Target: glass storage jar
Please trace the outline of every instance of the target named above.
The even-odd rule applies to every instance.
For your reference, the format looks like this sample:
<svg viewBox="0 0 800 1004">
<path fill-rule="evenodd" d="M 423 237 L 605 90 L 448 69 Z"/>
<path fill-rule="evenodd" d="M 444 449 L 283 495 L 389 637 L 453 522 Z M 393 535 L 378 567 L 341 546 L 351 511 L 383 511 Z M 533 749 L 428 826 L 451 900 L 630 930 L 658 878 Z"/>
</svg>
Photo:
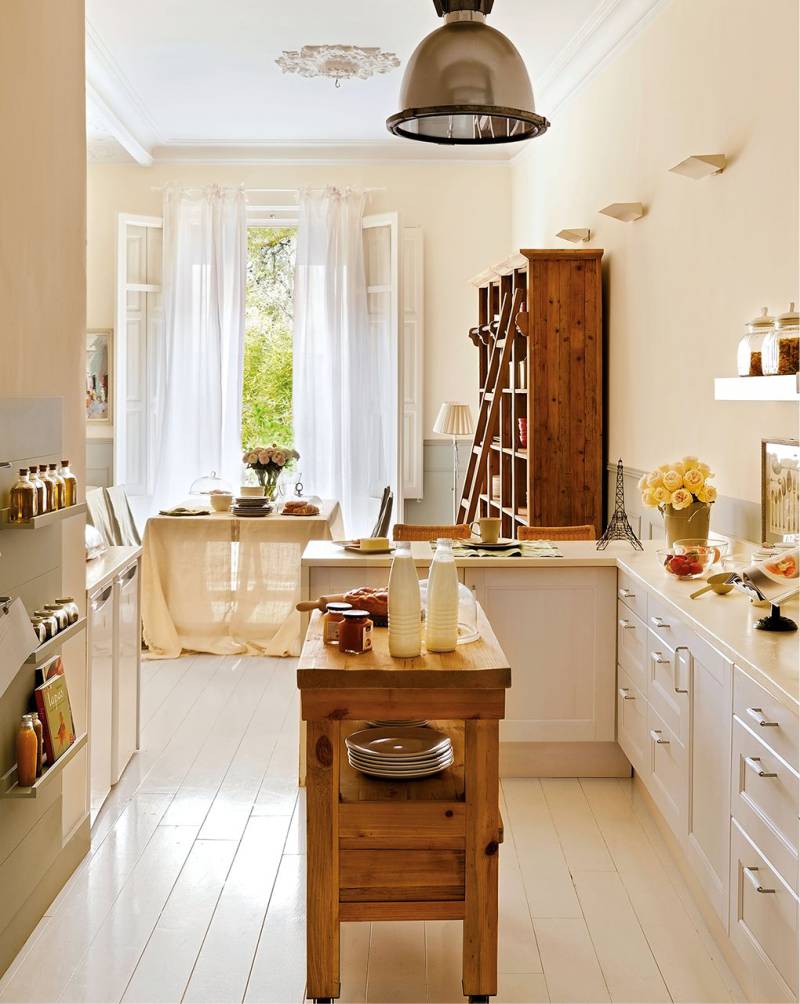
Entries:
<svg viewBox="0 0 800 1004">
<path fill-rule="evenodd" d="M 40 645 L 47 641 L 49 636 L 48 632 L 48 628 L 43 618 L 34 616 L 31 619 L 32 628 L 37 637 Z"/>
<path fill-rule="evenodd" d="M 52 614 L 56 619 L 59 631 L 63 631 L 69 626 L 70 622 L 69 615 L 66 609 L 59 603 L 50 603 L 44 605 L 43 609 L 47 612 Z"/>
<path fill-rule="evenodd" d="M 44 609 L 34 610 L 34 617 L 40 620 L 46 626 L 48 640 L 56 636 L 59 630 L 58 622 L 56 618 L 51 612 Z"/>
<path fill-rule="evenodd" d="M 737 353 L 737 371 L 739 376 L 761 376 L 765 371 L 763 367 L 763 348 L 766 337 L 772 330 L 774 319 L 768 313 L 768 307 L 763 307 L 760 315 L 749 322 L 746 327 L 746 333 L 740 340 Z"/>
<path fill-rule="evenodd" d="M 795 308 L 795 303 L 791 302 L 788 312 L 779 315 L 775 320 L 774 325 L 764 342 L 763 353 L 764 366 L 763 371 L 765 375 L 791 375 L 800 372 L 800 315 Z"/>
<path fill-rule="evenodd" d="M 56 603 L 65 609 L 69 618 L 69 624 L 72 625 L 78 621 L 80 615 L 78 605 L 73 597 L 56 598 Z"/>
</svg>

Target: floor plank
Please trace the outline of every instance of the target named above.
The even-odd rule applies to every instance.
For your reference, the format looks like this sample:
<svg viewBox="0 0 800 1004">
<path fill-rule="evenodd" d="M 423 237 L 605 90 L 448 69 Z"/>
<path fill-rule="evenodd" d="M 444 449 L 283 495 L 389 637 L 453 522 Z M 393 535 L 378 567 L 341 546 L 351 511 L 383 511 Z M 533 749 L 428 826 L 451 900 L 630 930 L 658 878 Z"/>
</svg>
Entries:
<svg viewBox="0 0 800 1004">
<path fill-rule="evenodd" d="M 614 872 L 614 864 L 590 808 L 578 779 L 542 779 L 541 784 L 569 869 L 573 874 L 576 870 L 587 871 L 600 870 Z"/>
<path fill-rule="evenodd" d="M 554 1002 L 609 1002 L 608 990 L 584 919 L 554 918 L 540 918 L 535 920 L 535 929 L 550 1000 Z"/>
<path fill-rule="evenodd" d="M 425 923 L 420 921 L 406 922 L 382 922 L 373 924 L 369 959 L 366 1001 L 376 1004 L 415 1004 L 426 1001 Z"/>
</svg>

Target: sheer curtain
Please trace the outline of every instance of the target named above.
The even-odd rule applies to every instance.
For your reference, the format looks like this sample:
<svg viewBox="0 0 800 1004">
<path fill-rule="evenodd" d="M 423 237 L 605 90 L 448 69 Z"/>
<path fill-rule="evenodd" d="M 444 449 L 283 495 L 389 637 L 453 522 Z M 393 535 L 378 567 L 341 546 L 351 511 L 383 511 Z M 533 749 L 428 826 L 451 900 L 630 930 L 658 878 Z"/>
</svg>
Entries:
<svg viewBox="0 0 800 1004">
<path fill-rule="evenodd" d="M 194 479 L 214 471 L 236 487 L 240 480 L 242 376 L 247 255 L 247 223 L 245 190 L 209 186 L 196 196 L 177 186 L 170 186 L 164 191 L 164 243 L 163 256 L 164 332 L 153 361 L 155 420 L 151 490 L 155 510 L 184 500 Z"/>
<path fill-rule="evenodd" d="M 376 513 L 376 486 L 384 487 L 390 480 L 384 445 L 385 410 L 392 405 L 381 392 L 385 362 L 385 340 L 371 333 L 367 306 L 362 227 L 366 196 L 361 190 L 328 188 L 322 191 L 303 190 L 300 194 L 300 223 L 297 242 L 295 288 L 293 421 L 303 479 L 310 492 L 340 501 L 346 533 L 351 536 L 368 535 Z"/>
</svg>

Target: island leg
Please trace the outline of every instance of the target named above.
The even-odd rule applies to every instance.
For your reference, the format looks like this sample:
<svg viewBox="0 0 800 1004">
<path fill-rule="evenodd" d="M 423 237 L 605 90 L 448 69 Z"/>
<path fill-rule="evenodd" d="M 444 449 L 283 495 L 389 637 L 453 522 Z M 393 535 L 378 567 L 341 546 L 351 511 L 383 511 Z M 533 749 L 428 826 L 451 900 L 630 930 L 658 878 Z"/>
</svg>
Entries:
<svg viewBox="0 0 800 1004">
<path fill-rule="evenodd" d="M 317 1000 L 336 999 L 340 993 L 339 841 L 338 826 L 340 722 L 326 721 L 308 721 L 306 742 L 307 764 L 307 997 Z"/>
<path fill-rule="evenodd" d="M 471 999 L 481 1000 L 497 993 L 498 901 L 499 819 L 499 724 L 497 720 L 466 720 L 465 725 L 465 787 L 466 809 L 465 876 L 465 910 L 463 926 L 463 993 Z"/>
</svg>

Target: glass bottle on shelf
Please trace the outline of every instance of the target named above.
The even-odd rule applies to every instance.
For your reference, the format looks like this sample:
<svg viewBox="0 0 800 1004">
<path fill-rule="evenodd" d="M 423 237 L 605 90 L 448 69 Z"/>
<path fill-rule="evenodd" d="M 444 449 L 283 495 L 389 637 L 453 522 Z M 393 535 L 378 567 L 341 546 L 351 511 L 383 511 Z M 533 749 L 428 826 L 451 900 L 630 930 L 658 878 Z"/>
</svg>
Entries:
<svg viewBox="0 0 800 1004">
<path fill-rule="evenodd" d="M 54 483 L 53 496 L 54 504 L 52 509 L 63 509 L 65 506 L 65 486 L 64 479 L 58 473 L 57 464 L 51 463 L 49 466 L 49 476 Z"/>
<path fill-rule="evenodd" d="M 20 787 L 29 787 L 35 784 L 38 748 L 38 741 L 30 713 L 22 717 L 16 736 L 17 778 L 17 782 Z"/>
<path fill-rule="evenodd" d="M 43 726 L 38 716 L 38 712 L 32 712 L 31 717 L 33 726 L 37 739 L 37 749 L 36 776 L 41 777 L 43 770 L 44 755 L 43 738 Z"/>
<path fill-rule="evenodd" d="M 19 472 L 19 477 L 12 487 L 10 493 L 10 510 L 8 516 L 9 522 L 25 522 L 37 515 L 36 490 L 29 478 L 27 468 L 21 468 Z"/>
<path fill-rule="evenodd" d="M 749 322 L 746 327 L 746 332 L 739 342 L 737 354 L 737 372 L 739 376 L 760 376 L 767 371 L 763 369 L 763 348 L 766 337 L 772 330 L 774 319 L 768 313 L 768 307 L 763 307 L 760 315 Z"/>
<path fill-rule="evenodd" d="M 45 511 L 50 512 L 57 508 L 55 501 L 55 492 L 56 486 L 54 481 L 50 475 L 47 464 L 43 464 L 39 466 L 39 475 L 45 486 L 46 503 L 46 507 Z"/>
<path fill-rule="evenodd" d="M 791 302 L 788 312 L 779 315 L 775 320 L 773 328 L 764 341 L 763 356 L 764 366 L 763 371 L 765 375 L 791 375 L 800 372 L 800 315 L 795 308 L 795 303 Z"/>
<path fill-rule="evenodd" d="M 75 476 L 71 471 L 69 464 L 69 460 L 62 460 L 59 475 L 63 479 L 65 487 L 64 492 L 65 500 L 64 504 L 67 507 L 77 504 L 77 480 Z"/>
<path fill-rule="evenodd" d="M 46 487 L 44 482 L 38 472 L 38 467 L 35 465 L 29 468 L 29 479 L 35 488 L 37 504 L 37 516 L 47 512 L 46 493 Z"/>
</svg>

